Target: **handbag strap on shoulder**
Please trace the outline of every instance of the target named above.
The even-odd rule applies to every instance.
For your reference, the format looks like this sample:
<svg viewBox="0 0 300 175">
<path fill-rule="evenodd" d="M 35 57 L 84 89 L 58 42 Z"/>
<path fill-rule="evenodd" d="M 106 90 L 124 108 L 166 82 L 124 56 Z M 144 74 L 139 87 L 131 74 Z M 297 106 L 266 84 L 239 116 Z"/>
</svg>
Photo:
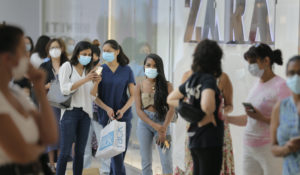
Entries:
<svg viewBox="0 0 300 175">
<path fill-rule="evenodd" d="M 69 62 L 71 67 L 71 75 L 70 73 L 69 78 L 70 80 L 73 72 L 73 67 L 71 63 L 72 62 Z"/>
</svg>

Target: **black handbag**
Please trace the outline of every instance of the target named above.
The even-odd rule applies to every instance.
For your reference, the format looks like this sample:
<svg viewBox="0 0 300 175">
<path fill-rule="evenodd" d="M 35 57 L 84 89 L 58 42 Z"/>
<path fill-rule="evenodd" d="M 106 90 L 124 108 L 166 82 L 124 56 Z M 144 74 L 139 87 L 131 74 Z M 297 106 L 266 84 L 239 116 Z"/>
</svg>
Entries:
<svg viewBox="0 0 300 175">
<path fill-rule="evenodd" d="M 183 119 L 190 123 L 193 123 L 201 121 L 204 118 L 205 114 L 200 108 L 201 107 L 197 108 L 195 107 L 191 104 L 186 103 L 182 100 L 179 101 L 179 105 L 176 109 L 177 111 Z"/>
</svg>

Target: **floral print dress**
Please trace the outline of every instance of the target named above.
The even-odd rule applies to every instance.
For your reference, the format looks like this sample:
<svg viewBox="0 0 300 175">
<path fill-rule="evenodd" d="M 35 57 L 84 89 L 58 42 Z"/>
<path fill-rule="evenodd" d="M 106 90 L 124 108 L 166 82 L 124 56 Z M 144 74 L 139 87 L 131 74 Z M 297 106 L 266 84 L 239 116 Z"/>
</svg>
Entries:
<svg viewBox="0 0 300 175">
<path fill-rule="evenodd" d="M 223 160 L 222 167 L 220 175 L 235 175 L 234 160 L 234 158 L 232 148 L 232 140 L 230 132 L 229 124 L 226 122 L 224 122 L 224 135 L 223 154 Z M 190 151 L 188 147 L 188 138 L 187 136 L 185 143 L 185 168 L 186 166 L 185 170 L 183 170 L 178 167 L 176 167 L 174 175 L 193 175 L 193 162 L 192 157 Z"/>
</svg>

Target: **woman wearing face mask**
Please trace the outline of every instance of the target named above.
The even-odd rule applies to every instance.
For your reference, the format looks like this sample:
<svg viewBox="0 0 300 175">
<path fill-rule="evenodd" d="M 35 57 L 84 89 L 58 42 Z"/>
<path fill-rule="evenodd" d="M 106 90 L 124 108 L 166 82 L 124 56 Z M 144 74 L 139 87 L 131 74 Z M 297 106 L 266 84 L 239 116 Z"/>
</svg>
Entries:
<svg viewBox="0 0 300 175">
<path fill-rule="evenodd" d="M 164 74 L 163 61 L 158 55 L 154 54 L 149 54 L 146 58 L 144 62 L 144 67 L 145 71 L 146 79 L 137 85 L 135 92 L 135 96 L 136 106 L 137 113 L 140 118 L 138 122 L 137 131 L 137 135 L 140 142 L 140 152 L 142 159 L 142 175 L 152 175 L 152 144 L 154 139 L 159 146 L 158 147 L 161 162 L 163 171 L 163 174 L 167 174 L 171 175 L 173 173 L 172 160 L 172 148 L 168 147 L 164 153 L 163 148 L 159 145 L 163 144 L 164 146 L 166 140 L 170 144 L 171 140 L 166 137 L 171 138 L 169 125 L 173 117 L 174 113 L 174 108 L 169 106 L 166 101 L 168 95 L 173 89 L 171 84 L 166 79 Z"/>
<path fill-rule="evenodd" d="M 292 92 L 292 96 L 289 97 L 277 103 L 273 110 L 271 122 L 271 129 L 272 149 L 273 155 L 279 157 L 284 157 L 283 168 L 282 175 L 299 175 L 300 173 L 300 114 L 300 64 L 300 56 L 294 56 L 288 61 L 286 70 L 287 78 L 286 82 L 288 86 Z"/>
<path fill-rule="evenodd" d="M 274 73 L 272 69 L 274 63 L 281 65 L 283 64 L 280 50 L 272 50 L 268 45 L 261 43 L 251 47 L 244 55 L 245 60 L 249 63 L 249 71 L 251 74 L 259 79 L 255 84 L 251 90 L 246 101 L 244 101 L 252 104 L 253 108 L 247 106 L 245 110 L 246 114 L 238 116 L 227 116 L 227 122 L 240 126 L 246 126 L 244 137 L 244 148 L 243 161 L 244 165 L 243 169 L 244 175 L 274 175 L 281 171 L 281 162 L 279 158 L 274 158 L 271 152 L 270 121 L 271 112 L 276 102 L 290 95 L 290 91 L 286 85 L 285 80 Z"/>
<path fill-rule="evenodd" d="M 62 48 L 62 45 L 61 40 L 57 39 L 53 39 L 51 40 L 50 40 L 46 47 L 46 49 L 48 52 L 48 56 L 50 59 L 49 61 L 42 64 L 41 64 L 40 68 L 44 70 L 46 72 L 47 78 L 46 76 L 45 89 L 47 90 L 49 89 L 51 85 L 51 81 L 59 77 L 58 76 L 59 69 L 68 59 L 65 52 Z M 55 172 L 55 166 L 54 162 L 55 152 L 56 150 L 59 155 L 59 143 L 57 143 L 57 144 L 49 146 L 47 150 L 48 152 L 50 167 L 53 172 Z M 61 112 L 60 108 L 52 107 L 55 115 L 56 117 L 57 124 L 59 123 Z"/>
<path fill-rule="evenodd" d="M 7 174 L 11 175 L 24 174 L 44 174 L 41 168 L 41 165 L 38 161 L 38 157 L 45 151 L 45 145 L 56 143 L 58 136 L 57 129 L 53 112 L 48 102 L 44 88 L 45 76 L 42 71 L 33 68 L 28 59 L 25 58 L 26 49 L 25 48 L 24 35 L 22 30 L 13 26 L 0 26 L 0 110 L 0 174 Z M 24 93 L 17 87 L 13 85 L 9 87 L 9 82 L 13 79 L 17 80 L 23 77 L 27 73 L 29 80 L 33 83 L 36 96 L 40 105 L 39 111 L 28 99 Z"/>
<path fill-rule="evenodd" d="M 43 35 L 41 36 L 40 36 L 34 48 L 33 54 L 31 55 L 30 60 L 31 63 L 35 68 L 39 68 L 42 63 L 43 63 L 45 58 L 46 58 L 48 54 L 46 50 L 46 47 L 51 38 L 47 37 L 49 36 Z"/>
<path fill-rule="evenodd" d="M 26 54 L 26 56 L 29 60 L 33 52 L 34 48 L 33 39 L 32 41 L 31 37 L 27 36 L 25 38 Z"/>
<path fill-rule="evenodd" d="M 59 72 L 60 87 L 63 94 L 66 95 L 72 94 L 71 103 L 70 107 L 66 110 L 62 110 L 62 114 L 60 126 L 60 152 L 58 160 L 56 174 L 59 175 L 65 175 L 66 167 L 72 146 L 73 141 L 75 141 L 75 155 L 73 161 L 73 175 L 81 175 L 83 168 L 83 158 L 90 127 L 90 120 L 93 116 L 92 107 L 92 103 L 95 98 L 90 94 L 93 87 L 93 82 L 97 85 L 102 78 L 92 70 L 92 54 L 91 45 L 89 42 L 81 41 L 76 46 L 74 50 L 73 55 L 70 61 L 65 63 L 60 67 Z"/>
<path fill-rule="evenodd" d="M 93 120 L 91 120 L 91 125 L 87 142 L 87 145 L 85 150 L 84 161 L 84 168 L 88 168 L 90 167 L 92 163 L 93 147 L 93 141 L 96 141 L 99 146 L 101 134 L 100 136 L 100 134 L 103 127 L 99 122 L 98 112 L 98 108 L 96 104 L 94 102 L 93 105 Z M 97 67 L 100 66 L 100 56 L 101 52 L 98 46 L 94 45 L 92 45 L 93 59 L 93 65 Z M 101 165 L 99 170 L 100 174 L 109 174 L 110 170 L 110 159 L 102 159 L 100 158 Z M 97 85 L 95 84 L 93 91 L 92 89 L 92 94 L 96 95 L 98 91 L 98 83 Z M 95 148 L 95 152 L 94 153 L 96 152 L 97 148 Z"/>
<path fill-rule="evenodd" d="M 134 101 L 134 91 L 135 83 L 133 73 L 128 65 L 129 61 L 128 57 L 124 54 L 120 45 L 114 40 L 109 40 L 104 43 L 103 48 L 103 59 L 108 63 L 103 65 L 102 77 L 102 81 L 99 85 L 98 92 L 98 97 L 95 102 L 99 107 L 98 109 L 99 121 L 102 126 L 105 127 L 110 119 L 112 120 L 116 119 L 120 121 L 126 122 L 126 150 L 127 148 L 130 135 L 132 114 L 131 111 L 131 107 Z M 111 161 L 110 174 L 117 175 L 122 175 L 126 174 L 125 169 L 124 162 L 126 151 L 112 158 Z M 127 90 L 129 91 L 130 96 L 127 95 Z"/>
</svg>

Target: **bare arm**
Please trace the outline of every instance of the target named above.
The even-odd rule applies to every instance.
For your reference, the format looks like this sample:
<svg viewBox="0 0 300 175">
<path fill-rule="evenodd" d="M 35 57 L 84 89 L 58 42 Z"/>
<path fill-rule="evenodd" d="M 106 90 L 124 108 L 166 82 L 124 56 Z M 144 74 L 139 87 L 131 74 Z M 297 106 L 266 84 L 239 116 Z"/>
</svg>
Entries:
<svg viewBox="0 0 300 175">
<path fill-rule="evenodd" d="M 271 130 L 271 135 L 272 149 L 271 149 L 274 156 L 281 157 L 283 157 L 289 154 L 290 152 L 288 146 L 279 146 L 278 144 L 276 135 L 278 126 L 279 126 L 279 120 L 280 106 L 280 102 L 278 102 L 275 106 L 272 112 L 271 121 L 270 132 Z"/>
<path fill-rule="evenodd" d="M 170 106 L 177 107 L 179 106 L 179 100 L 183 98 L 184 96 L 179 90 L 178 88 L 176 89 L 169 94 L 167 98 L 167 102 Z"/>
<path fill-rule="evenodd" d="M 135 87 L 134 83 L 130 83 L 128 86 L 130 96 L 125 105 L 115 113 L 120 114 L 118 118 L 119 119 L 121 119 L 122 118 L 124 113 L 131 107 L 134 101 L 134 95 Z"/>
<path fill-rule="evenodd" d="M 232 112 L 233 110 L 233 89 L 232 84 L 228 76 L 226 75 L 228 74 L 223 73 L 222 86 L 222 90 L 224 98 L 224 113 L 227 114 Z"/>
<path fill-rule="evenodd" d="M 239 126 L 246 126 L 247 122 L 247 115 L 241 115 L 239 116 L 226 116 L 226 119 L 228 123 L 233 124 Z"/>
<path fill-rule="evenodd" d="M 208 124 L 212 122 L 216 127 L 216 122 L 214 117 L 214 113 L 216 109 L 215 95 L 215 91 L 211 89 L 206 89 L 201 92 L 201 98 L 200 107 L 205 114 L 206 114 L 204 118 L 199 122 L 198 121 L 198 126 L 200 127 Z"/>
<path fill-rule="evenodd" d="M 169 106 L 169 109 L 166 115 L 166 118 L 163 125 L 165 128 L 169 128 L 168 127 L 174 116 L 175 110 L 176 109 L 172 106 Z M 171 83 L 168 83 L 168 91 L 169 95 L 173 90 L 173 87 Z"/>
<path fill-rule="evenodd" d="M 12 120 L 10 116 L 5 114 L 1 114 L 0 117 L 0 146 L 12 161 L 16 163 L 25 164 L 32 162 L 37 160 L 39 156 L 40 155 L 44 152 L 45 148 L 46 147 L 36 144 L 30 144 L 26 143 L 21 134 Z"/>
</svg>

